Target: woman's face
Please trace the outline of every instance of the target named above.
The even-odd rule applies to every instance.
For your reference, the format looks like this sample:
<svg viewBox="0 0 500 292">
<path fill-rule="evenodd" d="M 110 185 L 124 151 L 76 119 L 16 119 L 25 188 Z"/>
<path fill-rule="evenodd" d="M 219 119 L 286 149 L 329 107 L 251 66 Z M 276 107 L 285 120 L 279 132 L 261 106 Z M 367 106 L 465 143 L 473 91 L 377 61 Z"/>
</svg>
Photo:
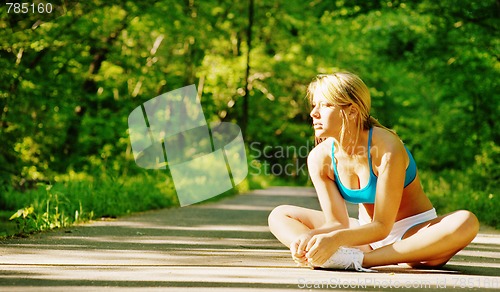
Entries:
<svg viewBox="0 0 500 292">
<path fill-rule="evenodd" d="M 313 109 L 311 110 L 310 115 L 313 120 L 313 125 L 315 132 L 315 136 L 319 138 L 336 137 L 338 139 L 342 124 L 341 110 L 340 106 L 335 106 L 329 101 L 321 94 L 314 94 L 312 102 Z"/>
</svg>

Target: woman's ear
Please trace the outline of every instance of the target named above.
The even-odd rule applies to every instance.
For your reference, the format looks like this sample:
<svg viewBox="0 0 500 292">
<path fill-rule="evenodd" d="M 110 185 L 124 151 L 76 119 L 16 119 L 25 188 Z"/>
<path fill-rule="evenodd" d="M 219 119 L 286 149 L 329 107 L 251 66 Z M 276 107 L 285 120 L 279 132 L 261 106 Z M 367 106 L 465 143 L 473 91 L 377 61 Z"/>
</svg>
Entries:
<svg viewBox="0 0 500 292">
<path fill-rule="evenodd" d="M 359 114 L 359 112 L 358 108 L 354 106 L 351 104 L 348 109 L 348 111 L 347 109 L 349 119 L 356 119 Z"/>
</svg>

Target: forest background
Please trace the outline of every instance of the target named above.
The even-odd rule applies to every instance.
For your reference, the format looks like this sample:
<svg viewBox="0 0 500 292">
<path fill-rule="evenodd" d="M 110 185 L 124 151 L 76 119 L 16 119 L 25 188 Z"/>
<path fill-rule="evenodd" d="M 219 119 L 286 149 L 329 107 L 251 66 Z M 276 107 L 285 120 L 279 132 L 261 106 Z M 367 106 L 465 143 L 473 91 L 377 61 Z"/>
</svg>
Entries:
<svg viewBox="0 0 500 292">
<path fill-rule="evenodd" d="M 468 209 L 477 214 L 483 224 L 499 228 L 500 133 L 497 121 L 499 114 L 499 24 L 500 2 L 496 0 L 402 0 L 396 1 L 259 0 L 237 1 L 223 0 L 103 1 L 33 1 L 27 13 L 2 3 L 0 29 L 0 235 L 29 232 L 66 226 L 87 220 L 119 216 L 133 212 L 179 205 L 169 172 L 140 169 L 134 162 L 127 130 L 127 117 L 133 109 L 155 96 L 191 84 L 197 84 L 207 122 L 234 122 L 243 129 L 250 175 L 237 187 L 239 191 L 279 184 L 310 185 L 305 166 L 307 152 L 314 146 L 309 104 L 305 98 L 306 86 L 316 74 L 344 70 L 357 72 L 369 87 L 372 97 L 372 114 L 385 125 L 396 130 L 415 157 L 425 189 L 440 214 L 457 209 Z"/>
</svg>

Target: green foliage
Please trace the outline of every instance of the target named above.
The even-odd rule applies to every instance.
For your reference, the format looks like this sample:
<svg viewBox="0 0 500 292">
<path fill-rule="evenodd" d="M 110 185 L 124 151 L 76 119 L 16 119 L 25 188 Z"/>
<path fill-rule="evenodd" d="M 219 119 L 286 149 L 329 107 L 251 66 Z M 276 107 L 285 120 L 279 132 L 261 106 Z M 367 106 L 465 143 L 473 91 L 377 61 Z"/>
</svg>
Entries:
<svg viewBox="0 0 500 292">
<path fill-rule="evenodd" d="M 157 185 L 157 174 L 143 171 L 134 165 L 127 130 L 127 115 L 140 104 L 162 93 L 193 83 L 197 83 L 208 122 L 226 121 L 240 123 L 244 114 L 246 56 L 250 54 L 250 72 L 248 89 L 249 119 L 245 140 L 249 149 L 253 142 L 260 151 L 268 149 L 270 155 L 249 158 L 263 174 L 253 174 L 246 187 L 270 184 L 266 180 L 307 184 L 307 174 L 296 172 L 265 175 L 265 167 L 305 164 L 305 157 L 278 154 L 280 147 L 312 147 L 309 106 L 304 97 L 307 84 L 315 74 L 339 70 L 349 70 L 359 74 L 369 87 L 372 94 L 372 114 L 384 124 L 395 129 L 412 151 L 429 185 L 444 206 L 462 206 L 458 198 L 465 193 L 470 207 L 476 208 L 484 222 L 496 224 L 488 208 L 498 206 L 498 127 L 499 33 L 498 1 L 415 0 L 373 1 L 256 1 L 251 52 L 246 37 L 248 21 L 248 3 L 228 0 L 186 1 L 78 1 L 63 7 L 63 1 L 53 1 L 58 7 L 57 13 L 41 22 L 37 14 L 16 15 L 3 13 L 0 22 L 0 147 L 0 185 L 7 190 L 0 195 L 0 210 L 22 210 L 17 221 L 25 214 L 40 227 L 49 228 L 48 218 L 60 225 L 84 218 L 122 214 L 133 211 L 136 201 L 143 201 L 142 209 L 161 207 L 176 202 L 163 203 L 157 187 L 150 187 L 154 197 L 144 196 L 144 184 Z M 37 188 L 38 183 L 54 186 L 50 191 Z M 447 184 L 454 186 L 447 192 Z"/>
<path fill-rule="evenodd" d="M 455 170 L 446 170 L 439 172 L 422 171 L 421 175 L 424 188 L 429 195 L 436 208 L 442 213 L 451 212 L 460 209 L 466 209 L 471 211 L 476 214 L 480 221 L 497 228 L 500 228 L 500 220 L 498 216 L 498 208 L 500 205 L 500 190 L 498 182 L 500 181 L 500 146 L 491 143 L 484 146 L 481 153 L 475 156 L 475 164 L 465 171 Z"/>
<path fill-rule="evenodd" d="M 160 172 L 151 174 L 146 172 L 132 177 L 120 177 L 104 173 L 100 175 L 90 176 L 84 173 L 69 172 L 65 177 L 58 177 L 59 182 L 52 185 L 38 184 L 37 188 L 24 192 L 20 192 L 10 188 L 4 190 L 2 198 L 2 207 L 11 210 L 20 209 L 9 218 L 17 223 L 17 233 L 21 234 L 70 226 L 70 225 L 90 220 L 109 217 L 113 218 L 130 213 L 179 205 L 172 182 L 168 176 Z"/>
</svg>

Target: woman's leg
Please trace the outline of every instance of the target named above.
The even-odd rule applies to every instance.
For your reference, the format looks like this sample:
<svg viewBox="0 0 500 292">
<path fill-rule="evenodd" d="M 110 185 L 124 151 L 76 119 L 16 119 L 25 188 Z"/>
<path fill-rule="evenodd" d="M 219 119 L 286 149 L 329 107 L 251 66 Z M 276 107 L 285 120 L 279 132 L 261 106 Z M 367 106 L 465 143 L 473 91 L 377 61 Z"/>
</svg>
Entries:
<svg viewBox="0 0 500 292">
<path fill-rule="evenodd" d="M 479 227 L 479 223 L 475 215 L 468 211 L 461 210 L 448 214 L 410 228 L 403 239 L 391 245 L 385 246 L 364 254 L 363 267 L 369 267 L 403 263 L 407 263 L 414 267 L 431 267 L 442 266 L 458 252 L 467 246 L 476 237 Z"/>
<path fill-rule="evenodd" d="M 313 229 L 319 228 L 325 224 L 324 216 L 321 211 L 288 205 L 281 205 L 272 210 L 268 218 L 268 222 L 270 230 L 277 239 L 289 248 L 291 243 L 301 235 Z M 365 252 L 373 250 L 368 244 L 363 246 L 357 246 L 356 248 L 360 249 Z M 358 226 L 359 224 L 358 220 L 353 218 L 349 218 L 350 224 L 352 226 Z"/>
<path fill-rule="evenodd" d="M 270 230 L 279 241 L 289 248 L 291 243 L 301 235 L 313 229 L 318 228 L 324 224 L 324 217 L 321 211 L 288 205 L 283 205 L 275 208 L 270 214 L 268 218 L 268 222 Z"/>
</svg>

